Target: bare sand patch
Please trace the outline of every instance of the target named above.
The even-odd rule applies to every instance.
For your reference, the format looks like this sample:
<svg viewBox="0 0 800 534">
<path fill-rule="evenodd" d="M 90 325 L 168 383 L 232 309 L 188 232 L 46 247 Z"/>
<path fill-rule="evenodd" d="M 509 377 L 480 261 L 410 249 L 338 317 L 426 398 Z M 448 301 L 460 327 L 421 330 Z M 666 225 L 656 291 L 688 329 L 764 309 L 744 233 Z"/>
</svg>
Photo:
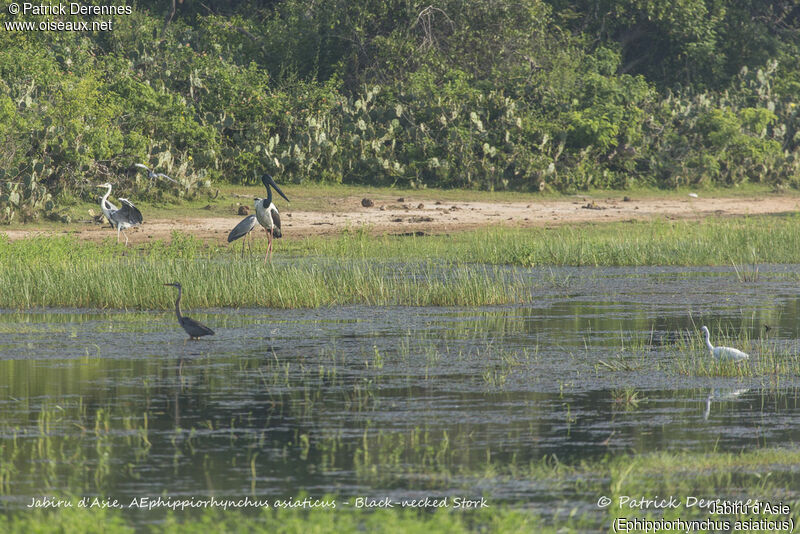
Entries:
<svg viewBox="0 0 800 534">
<path fill-rule="evenodd" d="M 595 199 L 578 197 L 537 202 L 502 202 L 498 203 L 435 201 L 406 197 L 401 201 L 375 201 L 372 207 L 362 207 L 362 197 L 337 198 L 335 211 L 294 211 L 280 205 L 284 237 L 292 238 L 337 234 L 348 228 L 354 229 L 363 228 L 374 234 L 444 233 L 490 226 L 502 226 L 522 228 L 662 218 L 675 219 L 699 219 L 710 215 L 721 216 L 774 214 L 794 212 L 800 210 L 800 197 L 775 195 L 755 198 L 653 198 L 625 200 L 621 199 Z M 169 238 L 174 229 L 189 233 L 206 241 L 225 242 L 228 233 L 242 217 L 238 216 L 148 220 L 145 212 L 145 225 L 127 233 L 132 243 Z M 65 226 L 63 231 L 34 226 L 3 230 L 12 240 L 37 235 L 55 235 L 68 232 L 83 239 L 100 241 L 116 233 L 107 226 L 86 223 Z"/>
</svg>

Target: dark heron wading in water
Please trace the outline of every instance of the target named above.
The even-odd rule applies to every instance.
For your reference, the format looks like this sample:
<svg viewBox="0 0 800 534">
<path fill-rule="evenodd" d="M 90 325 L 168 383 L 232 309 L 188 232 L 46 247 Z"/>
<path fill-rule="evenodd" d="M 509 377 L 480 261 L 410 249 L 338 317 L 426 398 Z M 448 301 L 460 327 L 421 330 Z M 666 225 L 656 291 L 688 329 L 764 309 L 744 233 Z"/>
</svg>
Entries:
<svg viewBox="0 0 800 534">
<path fill-rule="evenodd" d="M 200 337 L 208 335 L 214 335 L 214 331 L 197 321 L 188 317 L 182 316 L 181 312 L 180 303 L 182 295 L 182 287 L 179 282 L 163 284 L 167 286 L 177 287 L 178 291 L 178 296 L 175 302 L 175 309 L 179 324 L 189 335 L 192 340 L 198 339 Z"/>
</svg>

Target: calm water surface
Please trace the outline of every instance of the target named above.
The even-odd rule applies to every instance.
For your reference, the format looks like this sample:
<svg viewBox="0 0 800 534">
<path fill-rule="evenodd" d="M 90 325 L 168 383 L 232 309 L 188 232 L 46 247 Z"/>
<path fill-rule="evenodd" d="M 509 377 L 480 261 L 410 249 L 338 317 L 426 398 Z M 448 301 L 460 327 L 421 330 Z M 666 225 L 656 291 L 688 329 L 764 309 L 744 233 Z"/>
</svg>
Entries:
<svg viewBox="0 0 800 534">
<path fill-rule="evenodd" d="M 297 495 L 384 496 L 468 495 L 537 508 L 586 506 L 587 495 L 561 494 L 526 476 L 491 475 L 553 455 L 566 463 L 624 453 L 669 450 L 710 451 L 789 445 L 800 441 L 800 377 L 782 377 L 778 384 L 763 378 L 711 378 L 680 375 L 673 364 L 675 343 L 703 324 L 748 331 L 753 339 L 764 338 L 763 324 L 772 326 L 767 341 L 789 352 L 800 351 L 800 289 L 795 266 L 759 266 L 758 281 L 742 283 L 730 268 L 565 268 L 522 271 L 531 279 L 532 302 L 520 306 L 477 308 L 338 307 L 309 310 L 184 310 L 217 331 L 214 337 L 188 343 L 171 313 L 70 310 L 0 311 L 0 478 L 0 502 L 5 509 L 22 508 L 34 496 L 63 493 L 113 496 L 125 500 L 143 495 L 288 497 Z M 625 406 L 614 400 L 623 388 L 634 388 L 642 402 Z M 636 366 L 615 370 L 599 364 L 635 354 Z"/>
</svg>

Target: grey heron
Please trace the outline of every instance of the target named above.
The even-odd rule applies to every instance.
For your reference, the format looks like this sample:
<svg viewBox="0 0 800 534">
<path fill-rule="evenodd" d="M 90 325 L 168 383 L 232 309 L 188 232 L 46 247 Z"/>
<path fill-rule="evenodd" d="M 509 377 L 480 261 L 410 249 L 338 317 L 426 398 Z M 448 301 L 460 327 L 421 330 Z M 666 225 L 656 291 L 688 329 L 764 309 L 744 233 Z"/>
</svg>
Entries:
<svg viewBox="0 0 800 534">
<path fill-rule="evenodd" d="M 152 180 L 156 178 L 164 178 L 174 183 L 178 184 L 178 182 L 165 174 L 161 173 L 156 173 L 151 169 L 144 164 L 136 163 L 134 166 L 145 170 L 148 174 L 148 179 Z"/>
<path fill-rule="evenodd" d="M 107 188 L 105 195 L 101 198 L 100 206 L 103 213 L 109 222 L 117 231 L 117 242 L 119 242 L 119 235 L 121 231 L 126 240 L 126 246 L 128 243 L 128 238 L 124 231 L 125 229 L 138 226 L 144 221 L 141 213 L 128 199 L 118 198 L 122 204 L 122 208 L 118 208 L 108 200 L 110 194 L 113 186 L 108 182 L 97 186 Z"/>
<path fill-rule="evenodd" d="M 271 261 L 272 242 L 273 238 L 282 238 L 280 216 L 277 208 L 272 202 L 272 187 L 288 202 L 289 200 L 284 193 L 283 193 L 269 174 L 263 174 L 261 180 L 267 190 L 267 195 L 266 199 L 258 198 L 254 200 L 257 222 L 264 228 L 269 240 L 267 252 L 264 261 L 266 264 L 268 257 Z"/>
<path fill-rule="evenodd" d="M 249 215 L 239 222 L 229 234 L 227 240 L 230 243 L 240 238 L 245 237 L 245 240 L 255 227 L 257 221 L 256 219 L 256 215 Z M 242 251 L 242 258 L 244 254 L 245 241 L 243 240 Z"/>
<path fill-rule="evenodd" d="M 188 317 L 183 316 L 181 313 L 180 303 L 182 295 L 182 285 L 178 282 L 174 282 L 172 283 L 166 283 L 163 285 L 175 287 L 178 289 L 178 296 L 175 302 L 175 309 L 179 324 L 187 333 L 192 341 L 204 336 L 209 335 L 214 335 L 214 331 L 197 321 Z"/>
<path fill-rule="evenodd" d="M 111 227 L 111 228 L 115 228 L 114 224 L 111 219 L 110 214 L 114 212 L 118 211 L 119 208 L 108 200 L 108 194 L 101 198 L 100 206 L 103 214 Z M 97 186 L 100 187 L 110 186 L 111 185 L 107 183 Z"/>
<path fill-rule="evenodd" d="M 739 363 L 749 360 L 749 355 L 737 349 L 728 347 L 714 347 L 710 341 L 710 332 L 706 326 L 702 326 L 701 330 L 704 336 L 705 343 L 711 355 L 718 360 L 725 361 L 731 361 Z"/>
</svg>

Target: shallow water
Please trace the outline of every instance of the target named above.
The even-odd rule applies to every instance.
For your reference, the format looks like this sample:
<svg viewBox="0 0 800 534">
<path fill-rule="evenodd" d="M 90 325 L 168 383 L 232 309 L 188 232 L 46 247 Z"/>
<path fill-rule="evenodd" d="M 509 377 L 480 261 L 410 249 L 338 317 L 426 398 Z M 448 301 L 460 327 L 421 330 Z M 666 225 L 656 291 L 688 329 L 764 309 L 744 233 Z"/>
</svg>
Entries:
<svg viewBox="0 0 800 534">
<path fill-rule="evenodd" d="M 494 503 L 511 502 L 545 510 L 554 505 L 586 509 L 586 495 L 556 492 L 533 477 L 507 475 L 508 468 L 554 455 L 563 463 L 599 458 L 611 454 L 660 450 L 731 451 L 800 442 L 800 377 L 713 378 L 681 375 L 674 369 L 675 343 L 703 324 L 748 331 L 752 339 L 764 339 L 763 323 L 771 326 L 767 341 L 789 352 L 800 352 L 798 266 L 760 266 L 756 282 L 741 282 L 730 268 L 557 268 L 519 271 L 531 280 L 533 297 L 529 305 L 470 309 L 351 306 L 308 310 L 184 310 L 218 332 L 211 338 L 188 342 L 172 314 L 85 310 L 0 311 L 0 475 L 0 502 L 10 509 L 21 508 L 35 496 L 69 493 L 113 496 L 125 500 L 143 495 L 292 497 L 298 494 L 356 496 L 487 495 Z M 636 353 L 632 367 L 616 371 L 597 362 L 613 362 Z M 636 388 L 638 404 L 615 400 L 622 388 Z"/>
</svg>

